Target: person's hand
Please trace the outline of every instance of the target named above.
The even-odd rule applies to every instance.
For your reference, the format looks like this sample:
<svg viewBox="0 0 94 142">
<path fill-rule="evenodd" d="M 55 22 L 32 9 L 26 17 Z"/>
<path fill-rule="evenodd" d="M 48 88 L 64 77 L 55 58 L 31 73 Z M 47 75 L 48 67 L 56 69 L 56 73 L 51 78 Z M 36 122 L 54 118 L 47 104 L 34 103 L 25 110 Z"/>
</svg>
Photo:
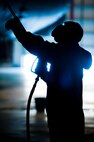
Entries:
<svg viewBox="0 0 94 142">
<path fill-rule="evenodd" d="M 9 30 L 13 28 L 14 27 L 16 27 L 16 24 L 20 22 L 21 21 L 17 18 L 19 17 L 15 17 L 11 19 L 6 22 L 5 27 L 8 31 Z"/>
</svg>

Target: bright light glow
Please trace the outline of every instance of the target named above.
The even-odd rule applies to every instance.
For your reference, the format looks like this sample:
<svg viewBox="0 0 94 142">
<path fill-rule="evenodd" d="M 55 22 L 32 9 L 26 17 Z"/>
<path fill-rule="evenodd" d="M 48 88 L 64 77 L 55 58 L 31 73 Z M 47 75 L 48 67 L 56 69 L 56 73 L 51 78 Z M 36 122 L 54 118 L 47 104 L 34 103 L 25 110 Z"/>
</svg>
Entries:
<svg viewBox="0 0 94 142">
<path fill-rule="evenodd" d="M 92 64 L 89 70 L 84 70 L 84 78 L 83 79 L 85 84 L 90 84 L 94 83 L 94 78 L 93 80 L 94 76 L 94 56 L 92 56 Z"/>
<path fill-rule="evenodd" d="M 92 56 L 92 65 L 89 70 L 84 70 L 83 85 L 83 108 L 86 109 L 94 109 L 94 95 L 93 97 L 94 91 L 94 56 Z M 24 57 L 23 62 L 23 66 L 26 70 L 31 71 L 31 67 L 33 71 L 33 73 L 36 67 L 38 62 L 38 58 L 35 56 L 31 54 L 26 54 Z M 42 94 L 42 97 L 44 93 L 39 91 L 43 90 L 41 91 L 45 90 L 46 93 L 46 90 L 45 89 L 47 88 L 43 87 L 41 89 L 41 86 L 45 86 L 43 81 L 41 79 L 41 84 L 39 88 L 37 88 L 37 91 L 35 96 L 40 96 L 37 94 L 41 94 L 40 97 Z M 51 66 L 51 64 L 47 62 L 47 70 L 49 73 Z M 33 74 L 33 75 L 35 79 L 35 74 Z M 30 82 L 29 84 L 31 84 Z M 29 75 L 28 76 L 29 78 Z"/>
<path fill-rule="evenodd" d="M 39 60 L 40 59 L 36 58 L 33 63 L 32 66 L 31 70 L 33 71 L 31 72 L 35 72 L 35 70 L 37 66 Z"/>
<path fill-rule="evenodd" d="M 34 69 L 36 67 L 32 65 L 34 64 L 34 62 L 37 57 L 34 55 L 30 54 L 26 54 L 26 56 L 25 54 L 22 60 L 22 67 L 23 65 L 24 69 L 29 70 L 31 70 L 33 66 Z"/>
<path fill-rule="evenodd" d="M 24 69 L 24 73 L 23 71 L 25 80 L 24 85 L 24 92 L 26 92 L 26 96 L 25 97 L 27 100 L 27 93 L 28 95 L 35 81 L 36 75 L 34 72 L 38 62 L 38 58 L 35 56 L 31 54 L 28 54 L 24 55 L 24 56 L 22 60 L 22 64 Z M 46 97 L 46 93 L 47 89 L 46 83 L 40 78 L 38 83 L 37 84 L 36 88 L 34 92 L 34 97 L 33 95 L 32 100 L 34 103 L 34 98 L 39 97 Z"/>
<path fill-rule="evenodd" d="M 31 54 L 26 54 L 23 58 L 22 65 L 25 69 L 30 71 L 35 72 L 36 67 L 38 63 L 39 59 L 35 56 Z M 47 64 L 46 68 L 47 66 L 47 70 L 49 73 L 51 65 L 48 61 Z"/>
<path fill-rule="evenodd" d="M 93 109 L 94 109 L 94 56 L 92 56 L 92 65 L 89 70 L 84 70 L 83 85 L 83 102 L 84 100 L 83 107 L 85 109 L 90 109 L 88 110 Z"/>
<path fill-rule="evenodd" d="M 48 61 L 47 64 L 47 71 L 50 72 L 51 65 Z"/>
</svg>

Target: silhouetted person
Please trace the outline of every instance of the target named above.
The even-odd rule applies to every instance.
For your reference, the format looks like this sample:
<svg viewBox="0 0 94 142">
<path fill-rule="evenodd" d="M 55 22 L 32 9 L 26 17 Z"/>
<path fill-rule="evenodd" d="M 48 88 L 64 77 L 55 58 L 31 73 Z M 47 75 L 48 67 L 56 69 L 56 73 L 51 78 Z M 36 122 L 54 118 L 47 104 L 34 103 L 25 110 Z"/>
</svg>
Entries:
<svg viewBox="0 0 94 142">
<path fill-rule="evenodd" d="M 83 106 L 83 101 L 82 97 L 83 87 L 82 81 L 83 77 L 83 69 L 89 69 L 91 65 L 92 61 L 92 58 L 90 53 L 81 47 L 80 47 L 79 43 L 83 36 L 83 30 L 79 23 L 72 21 L 67 21 L 63 23 L 65 24 L 59 25 L 52 31 L 52 35 L 57 43 L 52 42 L 52 43 L 45 41 L 44 40 L 41 36 L 35 35 L 31 33 L 26 31 L 22 26 L 20 22 L 17 18 L 15 18 L 10 20 L 6 23 L 6 28 L 12 30 L 17 38 L 28 51 L 33 54 L 43 58 L 45 63 L 45 60 L 50 62 L 51 64 L 51 68 L 45 80 L 47 84 L 47 89 L 46 108 L 47 112 L 48 124 L 50 136 L 50 141 L 53 142 L 83 142 L 84 138 L 85 123 L 84 119 Z"/>
</svg>

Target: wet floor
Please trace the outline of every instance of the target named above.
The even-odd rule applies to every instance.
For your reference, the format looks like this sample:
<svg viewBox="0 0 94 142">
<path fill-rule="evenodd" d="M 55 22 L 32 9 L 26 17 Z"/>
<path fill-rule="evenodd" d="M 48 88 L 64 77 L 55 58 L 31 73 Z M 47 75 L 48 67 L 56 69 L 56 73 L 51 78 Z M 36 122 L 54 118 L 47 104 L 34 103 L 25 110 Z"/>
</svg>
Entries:
<svg viewBox="0 0 94 142">
<path fill-rule="evenodd" d="M 13 142 L 17 142 L 26 141 L 27 137 L 26 132 L 27 131 L 26 124 L 26 114 L 27 102 L 29 95 L 31 89 L 35 81 L 36 75 L 28 71 L 23 71 L 22 69 L 16 68 L 1 68 L 0 71 L 0 142 L 6 141 Z M 38 97 L 46 97 L 46 84 L 40 79 L 38 83 L 35 91 L 33 95 L 34 95 L 31 102 L 30 121 L 30 127 L 31 141 L 34 142 L 49 142 L 49 131 L 47 125 L 47 119 L 45 110 L 41 113 L 37 113 L 35 106 L 35 98 Z M 86 136 L 86 140 L 92 142 L 90 141 L 94 141 L 94 113 L 93 109 L 89 109 L 89 106 L 88 108 L 84 110 L 85 114 L 85 118 L 86 130 L 85 128 Z"/>
<path fill-rule="evenodd" d="M 1 111 L 0 114 L 0 134 L 1 138 L 0 142 L 1 140 L 3 141 L 7 139 L 5 138 L 7 138 L 12 141 L 16 140 L 19 141 L 23 141 L 23 142 L 27 140 L 27 135 L 26 130 L 27 132 L 26 123 L 26 111 L 24 110 L 8 110 L 6 111 Z M 47 128 L 46 114 L 44 113 L 36 113 L 35 109 L 34 111 L 33 109 L 30 113 L 30 130 L 31 138 L 32 142 L 49 142 L 48 127 Z"/>
</svg>

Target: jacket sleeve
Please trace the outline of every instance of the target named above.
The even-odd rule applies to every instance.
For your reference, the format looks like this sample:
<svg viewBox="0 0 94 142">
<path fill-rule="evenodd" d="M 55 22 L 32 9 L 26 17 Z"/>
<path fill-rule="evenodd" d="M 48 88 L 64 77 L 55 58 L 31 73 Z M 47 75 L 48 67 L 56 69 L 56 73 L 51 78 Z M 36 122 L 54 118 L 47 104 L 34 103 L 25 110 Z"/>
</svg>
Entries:
<svg viewBox="0 0 94 142">
<path fill-rule="evenodd" d="M 11 30 L 14 34 L 19 42 L 23 45 L 25 49 L 29 51 L 31 53 L 36 55 L 40 54 L 41 51 L 44 44 L 44 41 L 42 37 L 40 36 L 35 35 L 27 31 L 26 30 L 20 21 L 18 17 L 14 17 L 16 18 L 13 18 L 7 21 L 6 25 L 5 23 L 5 27 L 7 30 Z"/>
<path fill-rule="evenodd" d="M 44 41 L 44 40 L 41 36 L 33 34 L 33 33 L 26 31 L 26 30 L 18 18 L 16 18 L 18 17 L 11 19 L 7 22 L 5 26 L 8 30 L 12 30 L 12 31 L 16 37 L 18 41 L 22 44 L 24 48 L 32 54 L 36 55 L 37 56 L 44 56 L 46 58 L 50 58 L 48 59 L 52 58 L 52 53 L 55 53 L 53 52 L 54 48 L 53 48 L 55 45 L 55 43 L 51 43 L 47 41 Z"/>
</svg>

